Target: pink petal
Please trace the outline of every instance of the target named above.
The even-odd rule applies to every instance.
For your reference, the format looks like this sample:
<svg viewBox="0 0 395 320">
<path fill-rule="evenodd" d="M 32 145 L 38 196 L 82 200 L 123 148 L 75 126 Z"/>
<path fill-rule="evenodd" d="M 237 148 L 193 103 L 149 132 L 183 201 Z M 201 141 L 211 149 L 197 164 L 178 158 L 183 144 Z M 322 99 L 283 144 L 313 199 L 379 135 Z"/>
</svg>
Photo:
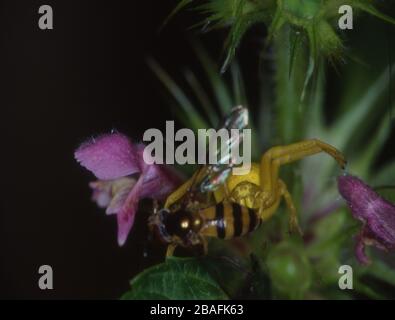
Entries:
<svg viewBox="0 0 395 320">
<path fill-rule="evenodd" d="M 358 178 L 350 175 L 346 175 L 338 178 L 339 191 L 348 204 L 352 212 L 354 217 L 364 222 L 368 227 L 369 234 L 380 243 L 389 248 L 395 245 L 395 205 L 378 195 L 373 189 Z"/>
<path fill-rule="evenodd" d="M 141 160 L 138 155 L 136 146 L 132 144 L 126 136 L 117 133 L 100 136 L 97 138 L 84 143 L 76 150 L 75 155 L 76 160 L 83 166 L 95 174 L 96 177 L 103 180 L 107 180 L 114 179 L 136 173 L 141 171 Z"/>
<path fill-rule="evenodd" d="M 143 183 L 143 179 L 141 176 L 128 195 L 122 207 L 119 211 L 117 215 L 118 225 L 118 243 L 121 247 L 126 241 L 129 233 L 134 223 L 135 217 L 137 211 L 142 189 Z"/>
<path fill-rule="evenodd" d="M 111 195 L 112 182 L 110 181 L 106 181 L 99 180 L 88 183 L 90 187 L 93 191 L 92 196 L 92 201 L 96 202 L 96 203 L 100 208 L 104 208 L 108 206 L 111 201 L 112 196 Z"/>
<path fill-rule="evenodd" d="M 141 175 L 124 202 L 124 204 L 118 213 L 118 243 L 121 247 L 125 242 L 130 231 L 133 225 L 139 202 L 142 198 L 147 198 L 159 200 L 165 199 L 182 181 L 178 175 L 168 167 L 155 165 L 147 165 Z"/>
<path fill-rule="evenodd" d="M 357 238 L 357 242 L 355 248 L 355 255 L 358 261 L 362 264 L 368 264 L 371 262 L 365 252 L 365 244 L 363 236 L 363 231 Z"/>
<path fill-rule="evenodd" d="M 365 245 L 373 245 L 382 250 L 389 250 L 395 248 L 395 205 L 383 198 L 370 187 L 358 178 L 350 175 L 346 175 L 338 178 L 338 185 L 339 191 L 347 203 L 354 217 L 363 222 L 362 230 L 358 238 L 358 242 L 356 248 L 356 255 L 359 261 L 368 264 L 369 260 L 365 254 L 364 249 Z"/>
<path fill-rule="evenodd" d="M 152 199 L 161 200 L 165 198 L 177 187 L 181 184 L 182 180 L 180 176 L 170 167 L 159 165 L 152 165 L 143 173 L 144 179 L 144 184 L 142 189 L 141 196 L 143 198 L 147 197 Z"/>
<path fill-rule="evenodd" d="M 360 179 L 354 176 L 350 175 L 344 175 L 338 177 L 338 188 L 340 193 L 347 202 L 349 204 L 353 206 L 353 213 L 355 213 L 355 217 L 361 220 L 365 220 L 368 216 L 370 212 L 367 210 L 375 200 L 379 198 L 379 195 L 376 193 L 366 184 Z"/>
<path fill-rule="evenodd" d="M 145 198 L 149 198 L 159 200 L 164 200 L 182 181 L 181 177 L 173 170 L 169 167 L 161 165 L 149 165 L 144 162 L 143 152 L 145 148 L 145 144 L 132 144 L 128 138 L 121 134 L 117 133 L 100 136 L 99 138 L 83 144 L 75 153 L 75 157 L 81 164 L 96 175 L 100 180 L 89 184 L 94 191 L 93 198 L 101 207 L 107 207 L 106 214 L 117 214 L 118 228 L 118 242 L 121 247 L 126 241 L 128 235 L 133 226 L 136 213 L 140 199 Z M 127 176 L 135 173 L 140 173 L 138 180 Z"/>
<path fill-rule="evenodd" d="M 125 243 L 127 239 L 129 233 L 134 223 L 134 215 L 129 215 L 128 213 L 124 212 L 117 215 L 118 229 L 118 245 L 122 247 Z"/>
<path fill-rule="evenodd" d="M 132 178 L 120 178 L 122 179 L 115 180 L 112 187 L 112 191 L 113 197 L 106 210 L 106 214 L 114 214 L 118 213 L 123 206 L 129 194 L 136 183 L 136 179 Z"/>
</svg>

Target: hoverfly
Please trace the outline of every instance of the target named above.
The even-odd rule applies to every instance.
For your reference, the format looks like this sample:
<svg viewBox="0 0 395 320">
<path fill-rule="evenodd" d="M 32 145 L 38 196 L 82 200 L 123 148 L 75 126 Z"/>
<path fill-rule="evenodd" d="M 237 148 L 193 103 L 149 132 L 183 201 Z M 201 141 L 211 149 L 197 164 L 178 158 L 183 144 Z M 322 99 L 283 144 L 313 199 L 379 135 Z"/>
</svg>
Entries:
<svg viewBox="0 0 395 320">
<path fill-rule="evenodd" d="M 324 152 L 333 157 L 341 167 L 345 167 L 346 162 L 342 153 L 332 146 L 316 139 L 310 139 L 283 146 L 276 146 L 271 148 L 263 154 L 259 163 L 252 163 L 250 173 L 243 175 L 232 175 L 233 162 L 228 159 L 222 159 L 215 165 L 207 165 L 198 169 L 192 177 L 167 197 L 164 208 L 154 212 L 149 219 L 149 227 L 156 232 L 161 240 L 168 244 L 167 256 L 171 256 L 177 246 L 190 247 L 200 244 L 207 253 L 207 237 L 213 237 L 227 239 L 243 236 L 257 229 L 261 223 L 270 218 L 278 208 L 283 197 L 290 213 L 290 229 L 301 233 L 298 223 L 296 209 L 286 185 L 279 177 L 279 169 L 281 165 L 287 164 L 318 153 Z M 233 128 L 242 129 L 248 125 L 248 110 L 240 106 L 233 109 L 229 116 L 224 121 L 223 128 L 229 130 Z M 241 142 L 243 137 L 229 138 L 229 145 L 233 145 Z"/>
</svg>

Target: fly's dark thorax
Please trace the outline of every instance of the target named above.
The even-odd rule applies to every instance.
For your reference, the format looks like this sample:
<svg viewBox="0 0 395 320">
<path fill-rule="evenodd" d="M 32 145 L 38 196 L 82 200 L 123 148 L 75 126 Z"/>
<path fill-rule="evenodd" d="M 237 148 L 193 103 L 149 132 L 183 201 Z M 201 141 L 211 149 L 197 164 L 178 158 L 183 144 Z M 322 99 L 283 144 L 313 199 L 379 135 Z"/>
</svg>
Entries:
<svg viewBox="0 0 395 320">
<path fill-rule="evenodd" d="M 200 216 L 184 209 L 180 209 L 174 212 L 165 209 L 161 211 L 152 219 L 151 223 L 156 234 L 160 240 L 167 243 L 171 243 L 187 247 L 200 243 L 199 232 L 202 227 L 203 221 Z"/>
<path fill-rule="evenodd" d="M 166 228 L 167 233 L 172 236 L 177 236 L 181 238 L 185 238 L 189 231 L 189 228 L 182 228 L 181 225 L 181 221 L 185 220 L 186 221 L 191 221 L 192 219 L 191 215 L 186 211 L 182 210 L 179 211 L 175 213 L 168 214 L 163 221 L 164 224 Z"/>
<path fill-rule="evenodd" d="M 201 233 L 206 236 L 215 237 L 223 239 L 229 239 L 239 237 L 247 234 L 257 229 L 261 222 L 261 220 L 255 210 L 242 206 L 236 203 L 222 202 L 200 211 L 200 215 L 204 217 L 205 223 Z"/>
</svg>

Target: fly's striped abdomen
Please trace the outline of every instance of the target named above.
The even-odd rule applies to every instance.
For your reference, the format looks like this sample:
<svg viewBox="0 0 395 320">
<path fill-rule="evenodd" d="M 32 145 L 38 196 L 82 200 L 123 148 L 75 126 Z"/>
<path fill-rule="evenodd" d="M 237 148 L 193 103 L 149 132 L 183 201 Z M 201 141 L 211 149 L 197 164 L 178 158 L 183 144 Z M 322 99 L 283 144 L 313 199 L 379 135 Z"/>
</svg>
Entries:
<svg viewBox="0 0 395 320">
<path fill-rule="evenodd" d="M 223 239 L 229 239 L 242 236 L 255 230 L 260 225 L 261 221 L 255 210 L 242 206 L 236 203 L 222 202 L 216 205 L 200 211 L 201 216 L 203 216 L 205 220 L 205 226 L 202 231 L 202 234 L 207 236 L 216 237 Z"/>
</svg>

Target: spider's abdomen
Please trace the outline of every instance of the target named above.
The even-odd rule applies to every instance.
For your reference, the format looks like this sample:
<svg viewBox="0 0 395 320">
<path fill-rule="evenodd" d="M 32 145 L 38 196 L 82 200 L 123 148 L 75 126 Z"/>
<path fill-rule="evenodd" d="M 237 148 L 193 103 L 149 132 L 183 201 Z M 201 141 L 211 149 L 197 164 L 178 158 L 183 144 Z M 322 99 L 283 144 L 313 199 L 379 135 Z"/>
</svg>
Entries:
<svg viewBox="0 0 395 320">
<path fill-rule="evenodd" d="M 260 187 L 252 183 L 246 181 L 238 184 L 232 191 L 230 195 L 231 201 L 236 203 L 242 206 L 253 209 L 257 209 L 262 205 L 259 201 L 262 192 Z"/>
</svg>

